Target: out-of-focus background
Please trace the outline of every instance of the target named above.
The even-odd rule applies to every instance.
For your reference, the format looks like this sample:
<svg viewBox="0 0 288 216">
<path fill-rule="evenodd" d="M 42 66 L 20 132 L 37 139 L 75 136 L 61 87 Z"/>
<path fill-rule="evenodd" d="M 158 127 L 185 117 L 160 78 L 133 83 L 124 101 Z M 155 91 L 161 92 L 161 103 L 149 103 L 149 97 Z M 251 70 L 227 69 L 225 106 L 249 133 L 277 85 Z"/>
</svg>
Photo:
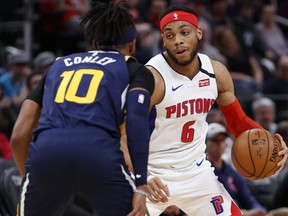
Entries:
<svg viewBox="0 0 288 216">
<path fill-rule="evenodd" d="M 222 62 L 229 70 L 233 79 L 236 95 L 246 113 L 263 127 L 272 133 L 279 132 L 287 143 L 288 123 L 288 0 L 128 0 L 126 6 L 135 19 L 138 35 L 136 58 L 144 64 L 153 56 L 164 50 L 159 29 L 159 16 L 164 9 L 173 4 L 185 4 L 195 9 L 199 15 L 199 25 L 203 32 L 203 38 L 199 43 L 199 52 L 206 54 L 211 58 Z M 81 15 L 89 9 L 94 0 L 13 0 L 7 1 L 1 0 L 0 5 L 0 161 L 0 215 L 14 215 L 9 212 L 9 194 L 5 195 L 7 187 L 4 178 L 10 179 L 10 184 L 18 186 L 22 183 L 15 169 L 8 173 L 7 169 L 10 165 L 14 168 L 9 142 L 13 126 L 18 115 L 22 103 L 26 96 L 37 84 L 42 75 L 54 61 L 56 57 L 89 50 L 89 46 L 84 40 L 83 31 L 79 26 Z M 274 177 L 264 181 L 248 182 L 249 187 L 259 203 L 269 210 L 281 207 L 288 207 L 288 200 L 282 202 L 286 204 L 273 205 L 278 183 L 274 183 Z M 217 106 L 215 105 L 208 115 L 207 121 L 211 123 L 216 122 L 226 126 Z M 180 210 L 172 206 L 167 210 L 166 215 L 185 215 Z M 15 209 L 14 203 L 17 198 L 12 196 L 10 209 Z M 285 191 L 284 186 L 280 190 Z"/>
</svg>

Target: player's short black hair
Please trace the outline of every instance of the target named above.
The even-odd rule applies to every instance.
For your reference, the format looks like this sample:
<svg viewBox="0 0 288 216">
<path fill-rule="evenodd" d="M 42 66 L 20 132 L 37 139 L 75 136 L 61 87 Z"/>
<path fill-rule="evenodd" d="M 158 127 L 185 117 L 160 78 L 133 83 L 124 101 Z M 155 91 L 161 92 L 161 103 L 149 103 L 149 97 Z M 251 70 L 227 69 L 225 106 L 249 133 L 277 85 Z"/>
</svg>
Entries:
<svg viewBox="0 0 288 216">
<path fill-rule="evenodd" d="M 178 4 L 174 4 L 176 5 L 172 5 L 163 11 L 160 16 L 159 20 L 160 20 L 167 14 L 174 11 L 182 11 L 187 12 L 193 14 L 198 18 L 198 14 L 195 10 L 190 7 L 186 5 Z"/>
<path fill-rule="evenodd" d="M 81 25 L 84 29 L 84 34 L 89 43 L 92 44 L 95 42 L 100 46 L 104 44 L 109 46 L 113 46 L 113 43 L 123 36 L 123 34 L 127 32 L 130 28 L 134 26 L 134 21 L 132 16 L 124 6 L 125 2 L 123 0 L 117 3 L 94 1 L 91 10 L 85 14 L 82 18 Z"/>
</svg>

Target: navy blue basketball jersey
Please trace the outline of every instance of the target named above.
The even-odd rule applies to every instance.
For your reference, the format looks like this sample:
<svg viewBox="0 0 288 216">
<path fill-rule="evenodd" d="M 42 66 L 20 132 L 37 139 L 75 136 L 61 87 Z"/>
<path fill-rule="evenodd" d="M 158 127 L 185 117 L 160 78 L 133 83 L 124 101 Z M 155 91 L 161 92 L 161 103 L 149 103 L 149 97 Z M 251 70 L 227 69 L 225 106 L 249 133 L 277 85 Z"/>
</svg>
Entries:
<svg viewBox="0 0 288 216">
<path fill-rule="evenodd" d="M 119 125 L 123 123 L 124 119 L 124 108 L 126 93 L 129 86 L 130 78 L 126 60 L 130 58 L 117 52 L 93 51 L 90 52 L 78 53 L 59 58 L 50 68 L 46 76 L 44 90 L 42 111 L 38 126 L 36 133 L 42 130 L 53 128 L 69 128 L 91 126 L 102 128 L 115 136 L 119 136 Z"/>
</svg>

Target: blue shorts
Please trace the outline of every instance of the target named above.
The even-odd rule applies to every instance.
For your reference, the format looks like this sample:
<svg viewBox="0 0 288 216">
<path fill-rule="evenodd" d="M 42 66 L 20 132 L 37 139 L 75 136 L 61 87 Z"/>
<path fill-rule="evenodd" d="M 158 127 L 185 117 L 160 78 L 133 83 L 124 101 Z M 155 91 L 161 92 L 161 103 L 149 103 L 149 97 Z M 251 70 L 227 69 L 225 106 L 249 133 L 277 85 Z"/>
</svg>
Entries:
<svg viewBox="0 0 288 216">
<path fill-rule="evenodd" d="M 111 137 L 107 132 L 96 128 L 83 128 L 79 129 L 52 129 L 41 132 L 36 141 L 31 143 L 29 155 L 26 165 L 27 174 L 23 186 L 20 200 L 19 211 L 19 216 L 47 216 L 60 216 L 70 200 L 76 195 L 80 195 L 85 198 L 98 213 L 103 216 L 116 216 L 126 215 L 132 211 L 132 200 L 134 183 L 125 164 L 123 155 L 120 149 L 120 143 L 119 139 Z"/>
</svg>

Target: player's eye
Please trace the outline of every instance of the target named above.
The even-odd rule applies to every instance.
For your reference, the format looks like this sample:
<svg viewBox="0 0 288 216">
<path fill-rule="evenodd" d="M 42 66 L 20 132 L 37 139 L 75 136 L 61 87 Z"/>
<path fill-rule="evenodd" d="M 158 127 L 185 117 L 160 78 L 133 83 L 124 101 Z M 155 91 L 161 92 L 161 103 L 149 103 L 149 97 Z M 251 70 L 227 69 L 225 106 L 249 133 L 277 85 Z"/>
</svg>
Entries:
<svg viewBox="0 0 288 216">
<path fill-rule="evenodd" d="M 171 33 L 167 33 L 166 35 L 165 33 L 165 38 L 169 39 L 173 38 L 173 35 Z"/>
<path fill-rule="evenodd" d="M 190 32 L 186 30 L 185 30 L 181 33 L 185 36 L 189 35 Z"/>
</svg>

